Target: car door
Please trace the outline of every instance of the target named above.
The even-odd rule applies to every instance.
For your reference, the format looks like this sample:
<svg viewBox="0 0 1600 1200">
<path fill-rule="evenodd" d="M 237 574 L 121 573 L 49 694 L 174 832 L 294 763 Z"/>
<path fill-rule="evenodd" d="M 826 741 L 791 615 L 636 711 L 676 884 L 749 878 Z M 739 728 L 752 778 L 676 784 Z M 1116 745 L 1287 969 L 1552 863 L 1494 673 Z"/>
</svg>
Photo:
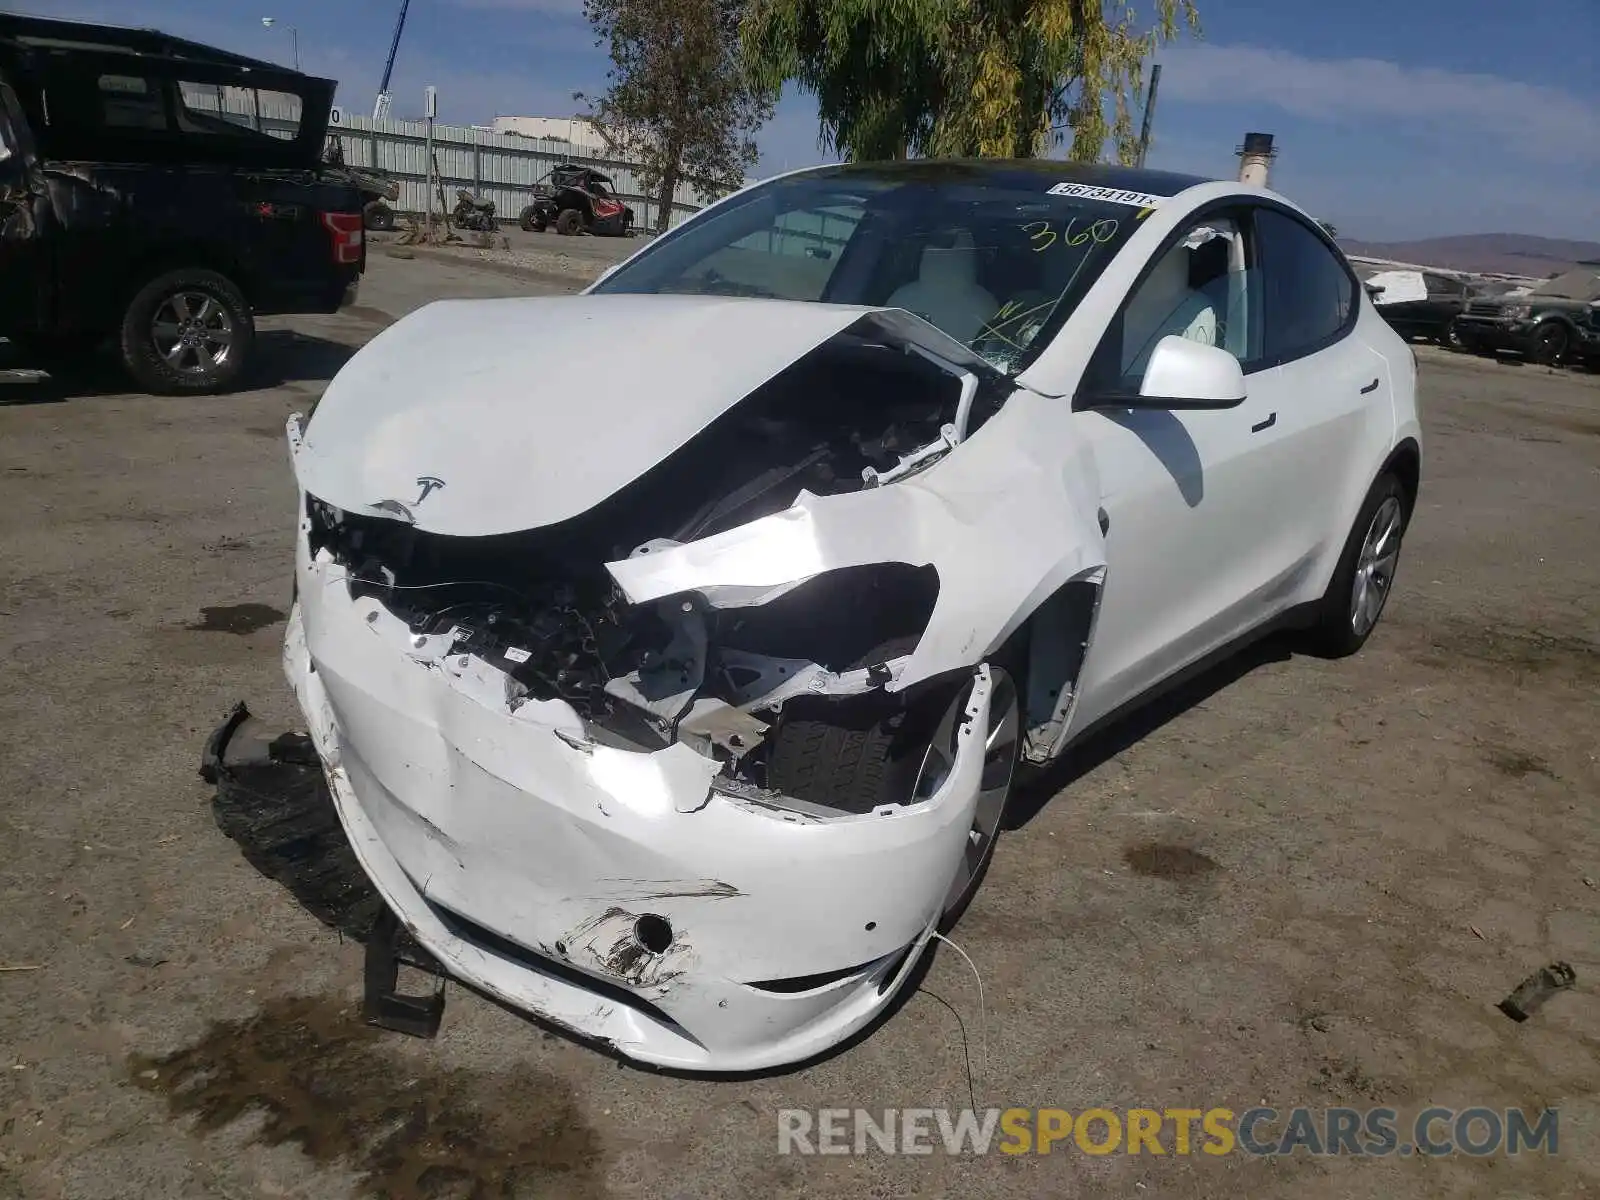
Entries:
<svg viewBox="0 0 1600 1200">
<path fill-rule="evenodd" d="M 1161 338 L 1173 333 L 1223 347 L 1241 361 L 1248 397 L 1237 407 L 1219 410 L 1091 409 L 1073 413 L 1078 430 L 1090 449 L 1100 483 L 1100 520 L 1105 536 L 1106 577 L 1093 638 L 1083 668 L 1071 730 L 1081 730 L 1241 631 L 1253 618 L 1261 547 L 1273 527 L 1256 482 L 1263 442 L 1257 435 L 1281 400 L 1261 351 L 1264 316 L 1255 248 L 1242 208 L 1208 211 L 1166 240 L 1111 322 L 1086 374 L 1086 388 L 1137 393 L 1150 351 Z"/>
<path fill-rule="evenodd" d="M 1251 573 L 1259 590 L 1257 619 L 1265 619 L 1287 605 L 1319 595 L 1327 580 L 1316 577 L 1332 539 L 1341 542 L 1348 532 L 1345 513 L 1353 487 L 1364 491 L 1371 479 L 1356 477 L 1378 460 L 1393 437 L 1393 411 L 1387 362 L 1362 334 L 1362 318 L 1373 322 L 1372 334 L 1389 336 L 1376 312 L 1362 304 L 1358 284 L 1343 257 L 1317 228 L 1288 209 L 1258 204 L 1251 218 L 1260 260 L 1265 309 L 1264 358 L 1275 367 L 1260 395 L 1271 398 L 1270 422 L 1254 438 L 1262 558 Z"/>
</svg>

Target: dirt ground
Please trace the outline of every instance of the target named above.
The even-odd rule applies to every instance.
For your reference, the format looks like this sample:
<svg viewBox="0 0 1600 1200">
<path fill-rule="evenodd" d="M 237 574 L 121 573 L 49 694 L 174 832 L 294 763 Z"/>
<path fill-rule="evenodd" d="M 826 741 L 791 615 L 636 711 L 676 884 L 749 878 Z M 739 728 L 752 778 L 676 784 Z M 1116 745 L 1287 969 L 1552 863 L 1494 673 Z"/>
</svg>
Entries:
<svg viewBox="0 0 1600 1200">
<path fill-rule="evenodd" d="M 274 322 L 257 388 L 222 400 L 125 395 L 119 383 L 0 382 L 0 824 L 0 1197 L 160 1200 L 171 1197 L 1039 1197 L 1086 1194 L 1200 1197 L 1574 1196 L 1600 1191 L 1600 612 L 1600 378 L 1421 351 L 1427 442 L 1422 496 L 1385 620 L 1361 656 L 1330 664 L 1266 642 L 1092 745 L 1021 802 L 983 890 L 953 936 L 981 974 L 985 1007 L 960 956 L 941 949 L 919 990 L 873 1035 L 822 1063 L 764 1079 L 689 1080 L 628 1069 L 454 987 L 436 1042 L 371 1032 L 355 1018 L 362 951 L 254 867 L 219 829 L 196 769 L 204 737 L 239 698 L 280 729 L 296 719 L 278 659 L 290 587 L 292 498 L 281 426 L 382 323 L 431 296 L 514 294 L 530 283 L 462 264 L 374 255 L 360 309 L 338 317 Z M 779 1108 L 965 1106 L 1156 1107 L 1515 1105 L 1560 1108 L 1558 1155 L 1383 1159 L 1090 1155 L 797 1157 L 777 1154 Z M 1521 1025 L 1493 1007 L 1527 973 L 1556 958 L 1573 963 L 1579 982 Z"/>
</svg>

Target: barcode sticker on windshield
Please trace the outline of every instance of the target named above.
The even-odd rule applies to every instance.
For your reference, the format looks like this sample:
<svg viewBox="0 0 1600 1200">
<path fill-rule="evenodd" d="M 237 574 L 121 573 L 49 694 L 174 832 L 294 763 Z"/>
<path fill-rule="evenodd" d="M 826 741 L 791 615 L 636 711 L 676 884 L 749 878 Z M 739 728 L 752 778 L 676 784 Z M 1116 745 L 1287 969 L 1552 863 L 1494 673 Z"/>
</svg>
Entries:
<svg viewBox="0 0 1600 1200">
<path fill-rule="evenodd" d="M 1167 197 L 1132 191 L 1077 183 L 1063 182 L 1048 188 L 1048 194 L 1096 200 L 1143 208 L 1154 208 L 1160 206 Z"/>
</svg>

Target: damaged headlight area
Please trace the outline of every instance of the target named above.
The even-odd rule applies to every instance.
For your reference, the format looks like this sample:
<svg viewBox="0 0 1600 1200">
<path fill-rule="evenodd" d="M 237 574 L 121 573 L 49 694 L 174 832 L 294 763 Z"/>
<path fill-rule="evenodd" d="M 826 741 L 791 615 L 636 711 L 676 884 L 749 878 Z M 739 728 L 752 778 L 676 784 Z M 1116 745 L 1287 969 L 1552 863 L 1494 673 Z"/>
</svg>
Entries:
<svg viewBox="0 0 1600 1200">
<path fill-rule="evenodd" d="M 507 706 L 513 712 L 529 699 L 570 704 L 594 741 L 627 749 L 657 750 L 679 740 L 718 762 L 729 790 L 757 796 L 770 790 L 843 811 L 868 811 L 885 799 L 882 789 L 853 799 L 834 795 L 833 781 L 812 778 L 805 765 L 821 737 L 865 740 L 899 735 L 910 748 L 926 744 L 925 732 L 912 717 L 929 691 L 948 692 L 950 684 L 892 695 L 883 691 L 926 628 L 939 594 L 935 568 L 893 562 L 837 569 L 806 579 L 761 603 L 717 608 L 701 593 L 685 593 L 637 605 L 628 603 L 595 554 L 574 562 L 569 544 L 545 530 L 480 538 L 434 535 L 393 519 L 348 513 L 308 497 L 309 550 L 314 558 L 325 551 L 345 572 L 351 599 L 373 597 L 418 638 L 450 637 L 449 654 L 475 657 L 504 672 Z M 895 791 L 909 799 L 911 780 Z"/>
<path fill-rule="evenodd" d="M 829 797 L 837 781 L 813 782 L 788 762 L 806 758 L 823 722 L 836 738 L 870 738 L 869 730 L 902 725 L 927 685 L 902 696 L 885 691 L 927 627 L 940 591 L 935 568 L 891 561 L 828 570 L 765 589 L 705 589 L 631 605 L 604 564 L 660 552 L 784 511 L 804 492 L 822 496 L 882 487 L 928 468 L 997 410 L 1001 397 L 972 373 L 912 345 L 898 343 L 867 320 L 805 354 L 619 491 L 575 517 L 522 531 L 481 536 L 446 535 L 418 528 L 402 510 L 375 503 L 365 512 L 347 512 L 308 494 L 306 515 L 311 558 L 325 552 L 346 571 L 352 599 L 372 596 L 420 638 L 450 637 L 450 653 L 478 658 L 503 672 L 511 710 L 531 699 L 569 704 L 595 743 L 654 751 L 680 740 L 723 766 L 720 782 L 756 793 L 771 789 L 853 811 L 870 811 L 874 799 Z M 940 684 L 940 710 L 951 701 Z"/>
</svg>

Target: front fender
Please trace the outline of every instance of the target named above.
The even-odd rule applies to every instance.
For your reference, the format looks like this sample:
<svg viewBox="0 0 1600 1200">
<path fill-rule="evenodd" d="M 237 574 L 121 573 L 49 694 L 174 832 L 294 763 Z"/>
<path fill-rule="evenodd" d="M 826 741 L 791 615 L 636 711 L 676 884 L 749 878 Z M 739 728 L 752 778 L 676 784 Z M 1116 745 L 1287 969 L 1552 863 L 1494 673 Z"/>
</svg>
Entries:
<svg viewBox="0 0 1600 1200">
<path fill-rule="evenodd" d="M 606 564 L 609 572 L 632 603 L 710 589 L 777 589 L 833 569 L 887 562 L 934 566 L 940 581 L 938 597 L 922 639 L 890 687 L 894 690 L 982 660 L 1067 581 L 1104 565 L 1104 545 L 1090 496 L 1096 494 L 1085 450 L 1075 445 L 1068 405 L 1021 389 L 975 434 L 929 470 L 886 486 L 826 497 L 803 492 L 787 510 L 711 537 Z"/>
</svg>

